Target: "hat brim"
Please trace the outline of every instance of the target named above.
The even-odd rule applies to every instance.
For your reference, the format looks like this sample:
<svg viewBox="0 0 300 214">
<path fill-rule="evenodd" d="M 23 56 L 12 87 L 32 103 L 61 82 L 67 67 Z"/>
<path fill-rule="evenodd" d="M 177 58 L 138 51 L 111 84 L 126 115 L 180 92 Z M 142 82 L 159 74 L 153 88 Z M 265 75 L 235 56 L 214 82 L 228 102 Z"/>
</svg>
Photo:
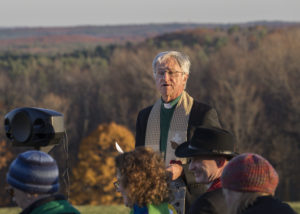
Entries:
<svg viewBox="0 0 300 214">
<path fill-rule="evenodd" d="M 198 148 L 196 149 L 189 147 L 189 142 L 184 142 L 176 148 L 175 153 L 176 156 L 179 157 L 185 158 L 199 156 L 223 156 L 234 157 L 239 154 L 234 152 L 228 151 L 211 151 L 204 149 Z"/>
</svg>

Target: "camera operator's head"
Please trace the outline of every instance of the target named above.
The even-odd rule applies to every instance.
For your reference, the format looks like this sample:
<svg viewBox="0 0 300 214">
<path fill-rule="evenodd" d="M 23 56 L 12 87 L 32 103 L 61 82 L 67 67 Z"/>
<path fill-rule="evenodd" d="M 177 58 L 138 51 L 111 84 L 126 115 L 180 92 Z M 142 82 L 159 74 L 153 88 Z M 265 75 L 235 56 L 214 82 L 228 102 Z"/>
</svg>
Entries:
<svg viewBox="0 0 300 214">
<path fill-rule="evenodd" d="M 49 196 L 57 192 L 59 188 L 59 172 L 58 167 L 55 160 L 51 156 L 46 153 L 39 151 L 31 150 L 33 151 L 27 151 L 18 155 L 16 159 L 12 162 L 9 168 L 7 175 L 7 181 L 10 186 L 10 190 L 13 196 L 15 201 L 20 208 L 24 209 L 34 202 L 38 200 Z"/>
</svg>

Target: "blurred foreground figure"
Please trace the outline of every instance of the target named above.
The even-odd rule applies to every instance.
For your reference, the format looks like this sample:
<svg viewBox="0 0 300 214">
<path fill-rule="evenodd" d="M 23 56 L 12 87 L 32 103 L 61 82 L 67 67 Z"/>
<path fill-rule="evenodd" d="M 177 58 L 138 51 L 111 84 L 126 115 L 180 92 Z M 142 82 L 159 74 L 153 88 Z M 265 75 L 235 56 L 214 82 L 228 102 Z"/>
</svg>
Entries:
<svg viewBox="0 0 300 214">
<path fill-rule="evenodd" d="M 79 211 L 74 208 L 62 195 L 55 194 L 59 188 L 59 171 L 55 160 L 49 154 L 39 151 L 28 151 L 18 155 L 18 156 L 11 164 L 7 176 L 7 181 L 10 186 L 8 190 L 16 203 L 22 210 L 21 214 L 63 214 L 61 213 L 70 214 L 79 214 Z"/>
<path fill-rule="evenodd" d="M 140 147 L 135 150 L 130 152 L 126 152 L 116 157 L 115 162 L 116 162 L 117 176 L 118 181 L 115 184 L 117 191 L 121 192 L 125 205 L 132 208 L 130 214 L 176 214 L 175 209 L 169 204 L 167 202 L 169 198 L 168 181 L 171 177 L 170 173 L 165 170 L 164 162 L 159 153 L 155 153 L 151 148 Z"/>
<path fill-rule="evenodd" d="M 240 155 L 232 159 L 225 168 L 221 177 L 223 188 L 223 190 L 229 210 L 229 214 L 265 214 L 269 213 L 272 214 L 295 214 L 296 212 L 288 205 L 273 197 L 279 180 L 277 173 L 270 163 L 262 157 L 256 154 L 249 154 Z"/>
</svg>

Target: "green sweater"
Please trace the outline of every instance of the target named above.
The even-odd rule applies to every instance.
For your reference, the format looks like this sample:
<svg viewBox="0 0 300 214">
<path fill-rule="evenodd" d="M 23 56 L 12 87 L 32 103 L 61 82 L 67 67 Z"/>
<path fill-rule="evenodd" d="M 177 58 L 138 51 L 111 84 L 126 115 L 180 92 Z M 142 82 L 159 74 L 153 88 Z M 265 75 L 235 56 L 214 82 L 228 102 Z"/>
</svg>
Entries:
<svg viewBox="0 0 300 214">
<path fill-rule="evenodd" d="M 64 199 L 64 197 L 60 195 L 55 195 L 57 196 L 51 196 L 37 201 L 21 212 L 21 214 L 60 214 L 64 213 L 73 214 L 80 214 L 80 212 L 71 205 L 68 201 Z"/>
<path fill-rule="evenodd" d="M 61 201 L 52 201 L 45 204 L 35 209 L 30 213 L 33 214 L 41 214 L 39 213 L 48 214 L 53 214 L 66 213 L 70 213 L 79 214 L 80 212 L 73 207 L 68 201 L 64 200 L 59 200 Z"/>
<path fill-rule="evenodd" d="M 173 114 L 177 104 L 180 99 L 181 95 L 174 100 L 168 103 L 169 104 L 171 108 L 166 108 L 164 107 L 164 103 L 162 102 L 160 114 L 160 153 L 161 151 L 164 155 L 165 154 L 167 145 L 168 134 Z"/>
</svg>

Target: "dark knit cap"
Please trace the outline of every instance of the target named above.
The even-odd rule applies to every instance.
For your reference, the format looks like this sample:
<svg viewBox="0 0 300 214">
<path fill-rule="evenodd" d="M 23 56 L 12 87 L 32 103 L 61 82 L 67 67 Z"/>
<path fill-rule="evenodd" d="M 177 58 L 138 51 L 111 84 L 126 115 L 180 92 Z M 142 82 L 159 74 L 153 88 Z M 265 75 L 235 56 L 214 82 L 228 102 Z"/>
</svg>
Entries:
<svg viewBox="0 0 300 214">
<path fill-rule="evenodd" d="M 277 173 L 270 163 L 265 159 L 259 155 L 250 153 L 246 153 L 235 157 L 228 163 L 223 172 L 221 178 L 223 188 L 224 188 L 241 192 L 258 192 L 265 193 L 274 194 L 279 181 L 279 178 Z"/>
<path fill-rule="evenodd" d="M 10 164 L 9 170 L 7 174 L 7 182 L 12 186 L 25 192 L 31 193 L 46 194 L 57 192 L 59 188 L 59 171 L 55 160 L 51 156 L 46 153 L 39 151 L 29 151 L 19 154 L 15 160 Z"/>
</svg>

